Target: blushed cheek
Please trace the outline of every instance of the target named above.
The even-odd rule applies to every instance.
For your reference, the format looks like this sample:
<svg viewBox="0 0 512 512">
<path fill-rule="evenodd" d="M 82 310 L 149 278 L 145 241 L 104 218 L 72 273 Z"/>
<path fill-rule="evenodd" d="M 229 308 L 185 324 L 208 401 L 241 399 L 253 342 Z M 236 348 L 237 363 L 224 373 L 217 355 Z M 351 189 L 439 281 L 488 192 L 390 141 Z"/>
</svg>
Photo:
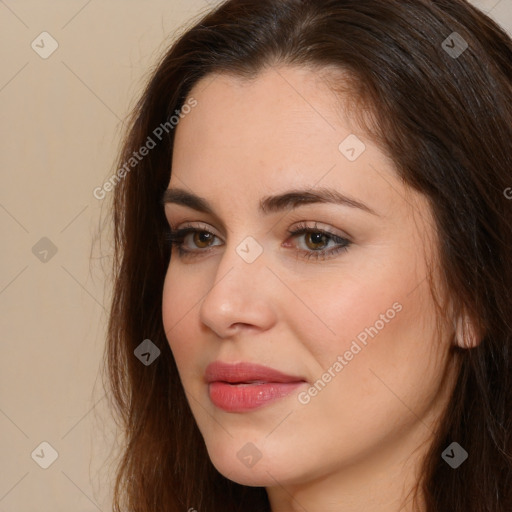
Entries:
<svg viewBox="0 0 512 512">
<path fill-rule="evenodd" d="M 197 349 L 191 341 L 198 338 L 192 331 L 189 318 L 186 314 L 186 310 L 175 295 L 169 295 L 167 301 L 164 297 L 163 306 L 163 323 L 166 335 L 167 342 L 170 348 L 179 373 L 180 379 L 185 387 L 190 390 L 186 376 L 190 372 L 191 364 L 195 361 L 194 352 Z"/>
<path fill-rule="evenodd" d="M 376 283 L 379 294 L 371 292 L 370 284 L 353 289 L 335 300 L 335 295 L 331 295 L 331 300 L 325 303 L 323 320 L 336 332 L 327 336 L 318 336 L 318 331 L 303 321 L 304 328 L 302 340 L 307 338 L 311 354 L 316 361 L 313 378 L 323 380 L 330 389 L 322 392 L 323 398 L 317 402 L 329 403 L 335 409 L 340 400 L 346 404 L 352 404 L 356 411 L 360 400 L 369 401 L 378 407 L 373 398 L 389 392 L 378 378 L 398 388 L 422 386 L 420 380 L 428 375 L 432 353 L 433 324 L 435 317 L 426 304 L 428 291 L 426 283 L 418 287 L 411 295 L 408 283 L 404 281 L 396 286 L 396 290 L 390 292 L 390 284 Z M 318 302 L 316 307 L 322 310 Z"/>
<path fill-rule="evenodd" d="M 405 302 L 402 309 L 380 330 L 381 324 L 374 325 L 378 332 L 364 344 L 355 336 L 339 336 L 337 344 L 330 347 L 324 344 L 320 348 L 325 352 L 318 358 L 322 368 L 315 376 L 314 384 L 318 390 L 305 408 L 309 417 L 332 422 L 333 417 L 339 418 L 344 433 L 354 441 L 358 440 L 362 445 L 372 443 L 375 435 L 384 435 L 396 421 L 397 425 L 411 420 L 410 409 L 419 413 L 429 401 L 438 377 L 435 362 L 429 347 L 431 332 L 422 330 L 415 315 L 410 314 L 414 308 Z M 356 328 L 355 322 L 350 330 L 367 333 L 364 329 Z M 384 429 L 381 434 L 374 434 L 377 427 Z"/>
<path fill-rule="evenodd" d="M 162 308 L 162 318 L 167 340 L 181 377 L 188 381 L 188 377 L 197 365 L 203 363 L 203 359 L 207 353 L 203 344 L 204 334 L 201 333 L 199 320 L 200 300 L 203 295 L 199 283 L 191 282 L 191 279 L 175 268 L 168 271 L 163 287 Z"/>
<path fill-rule="evenodd" d="M 178 351 L 182 340 L 186 338 L 189 317 L 193 312 L 188 304 L 190 299 L 186 295 L 186 289 L 172 274 L 168 273 L 164 283 L 162 301 L 162 319 L 167 339 L 173 352 Z"/>
<path fill-rule="evenodd" d="M 365 347 L 379 342 L 385 333 L 390 331 L 390 326 L 398 323 L 404 309 L 400 297 L 401 293 L 389 293 L 389 284 L 357 283 L 353 282 L 348 286 L 342 286 L 343 278 L 334 291 L 309 304 L 310 308 L 317 316 L 304 312 L 303 316 L 296 313 L 296 319 L 303 328 L 302 333 L 309 333 L 306 338 L 310 340 L 311 350 L 315 355 L 330 354 L 330 360 L 333 354 L 341 355 L 350 350 L 355 354 L 361 352 Z M 332 281 L 324 289 L 328 286 L 332 287 Z M 387 290 L 384 294 L 382 290 Z"/>
</svg>

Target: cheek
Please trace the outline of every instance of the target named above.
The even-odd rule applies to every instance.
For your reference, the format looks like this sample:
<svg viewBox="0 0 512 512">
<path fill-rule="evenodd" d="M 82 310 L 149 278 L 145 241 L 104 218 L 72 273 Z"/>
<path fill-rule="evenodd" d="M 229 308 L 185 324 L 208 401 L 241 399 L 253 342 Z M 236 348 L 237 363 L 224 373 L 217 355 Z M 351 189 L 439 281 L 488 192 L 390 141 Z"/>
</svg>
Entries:
<svg viewBox="0 0 512 512">
<path fill-rule="evenodd" d="M 389 278 L 390 272 L 383 272 L 380 276 L 375 273 L 352 272 L 348 275 L 340 272 L 338 278 L 323 276 L 308 283 L 298 281 L 292 285 L 295 293 L 301 300 L 290 299 L 288 295 L 288 305 L 282 309 L 288 316 L 287 325 L 292 326 L 296 338 L 306 344 L 309 351 L 324 369 L 333 363 L 337 355 L 341 355 L 350 350 L 355 340 L 363 348 L 371 343 L 375 344 L 384 338 L 400 320 L 403 315 L 405 297 L 410 288 L 407 283 L 394 281 Z M 411 303 L 406 308 L 410 309 Z"/>
<path fill-rule="evenodd" d="M 338 388 L 343 396 L 349 389 L 350 401 L 357 400 L 358 394 L 377 393 L 377 397 L 389 392 L 376 376 L 382 377 L 398 386 L 421 385 L 422 380 L 433 385 L 442 369 L 443 350 L 436 341 L 435 332 L 436 314 L 426 279 L 421 281 L 413 265 L 381 267 L 377 272 L 354 272 L 339 279 L 339 284 L 323 278 L 316 280 L 316 292 L 311 291 L 311 285 L 295 283 L 294 289 L 307 305 L 309 311 L 301 304 L 288 304 L 288 315 L 287 325 L 293 326 L 294 334 L 310 355 L 310 378 L 315 382 L 323 376 L 329 382 L 328 387 Z"/>
<path fill-rule="evenodd" d="M 366 435 L 371 436 L 375 425 L 381 425 L 383 434 L 391 429 L 390 422 L 400 424 L 414 419 L 411 410 L 421 415 L 435 398 L 445 369 L 446 347 L 438 342 L 435 335 L 435 311 L 428 301 L 429 291 L 426 281 L 411 294 L 409 286 L 375 294 L 361 288 L 351 290 L 320 310 L 324 312 L 323 321 L 336 332 L 323 336 L 318 336 L 319 331 L 303 320 L 300 328 L 304 329 L 301 338 L 306 345 L 315 363 L 311 365 L 311 385 L 306 396 L 302 395 L 300 403 L 307 403 L 309 417 L 323 417 L 328 424 L 336 417 L 355 438 L 361 436 L 362 443 Z M 346 418 L 349 410 L 351 419 Z M 386 289 L 378 285 L 379 290 Z"/>
<path fill-rule="evenodd" d="M 197 315 L 195 308 L 199 308 L 199 296 L 194 285 L 183 273 L 175 272 L 175 267 L 170 266 L 166 275 L 163 288 L 162 307 L 162 318 L 166 336 L 181 375 L 183 370 L 183 363 L 193 360 L 189 356 L 194 352 L 195 348 L 193 341 L 199 339 L 198 333 L 193 332 L 193 323 Z"/>
</svg>

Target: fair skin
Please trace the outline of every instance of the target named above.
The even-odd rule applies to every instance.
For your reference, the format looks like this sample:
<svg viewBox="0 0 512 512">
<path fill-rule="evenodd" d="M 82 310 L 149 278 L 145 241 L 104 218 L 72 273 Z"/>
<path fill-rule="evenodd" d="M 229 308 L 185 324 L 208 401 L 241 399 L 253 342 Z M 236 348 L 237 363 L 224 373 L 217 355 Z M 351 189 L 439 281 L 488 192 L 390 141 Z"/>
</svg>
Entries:
<svg viewBox="0 0 512 512">
<path fill-rule="evenodd" d="M 282 66 L 265 70 L 251 81 L 224 75 L 206 77 L 190 91 L 198 105 L 180 121 L 176 131 L 169 189 L 182 189 L 206 199 L 214 213 L 202 213 L 182 204 L 166 203 L 165 212 L 172 229 L 191 226 L 214 234 L 209 238 L 186 235 L 183 248 L 198 254 L 181 258 L 174 247 L 163 290 L 163 319 L 166 333 L 193 413 L 215 468 L 228 478 L 244 485 L 266 487 L 273 512 L 319 511 L 368 512 L 405 512 L 413 510 L 407 495 L 419 477 L 419 466 L 454 383 L 455 369 L 449 354 L 454 329 L 448 325 L 440 338 L 435 330 L 437 315 L 427 281 L 427 258 L 434 258 L 435 230 L 426 198 L 409 189 L 399 180 L 392 163 L 340 108 L 336 98 L 318 74 L 304 68 Z M 204 376 L 206 365 L 218 360 L 229 363 L 252 362 L 305 378 L 293 393 L 249 412 L 228 412 L 212 404 Z M 304 204 L 285 210 L 264 213 L 258 210 L 259 199 L 295 188 L 331 188 L 364 204 L 371 210 L 331 203 Z M 339 240 L 287 233 L 301 224 L 351 240 L 347 250 L 328 254 L 324 260 L 304 257 L 321 249 L 327 253 L 340 245 Z M 352 162 L 339 149 L 340 142 L 354 133 L 367 148 Z M 249 442 L 256 446 L 262 457 L 250 467 L 242 463 L 236 453 Z M 377 332 L 352 358 L 348 352 L 359 334 L 377 324 Z M 259 245 L 241 246 L 262 253 L 249 264 L 236 248 L 250 235 Z M 312 387 L 327 371 L 326 384 L 316 395 Z"/>
</svg>

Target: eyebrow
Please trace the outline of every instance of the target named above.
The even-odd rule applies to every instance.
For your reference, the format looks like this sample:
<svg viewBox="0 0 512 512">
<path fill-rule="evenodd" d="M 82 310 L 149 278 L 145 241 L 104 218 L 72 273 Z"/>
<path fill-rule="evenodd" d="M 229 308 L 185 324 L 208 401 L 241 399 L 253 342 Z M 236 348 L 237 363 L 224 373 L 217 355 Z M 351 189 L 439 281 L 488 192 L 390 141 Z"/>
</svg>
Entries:
<svg viewBox="0 0 512 512">
<path fill-rule="evenodd" d="M 322 188 L 294 189 L 278 195 L 266 196 L 259 201 L 259 211 L 264 214 L 272 213 L 290 209 L 296 208 L 302 205 L 318 203 L 326 203 L 335 204 L 360 209 L 375 216 L 379 216 L 372 208 L 357 200 L 332 189 L 320 187 Z M 178 204 L 208 214 L 215 215 L 214 210 L 207 200 L 201 197 L 180 188 L 166 189 L 161 197 L 161 205 L 164 206 L 169 203 Z"/>
</svg>

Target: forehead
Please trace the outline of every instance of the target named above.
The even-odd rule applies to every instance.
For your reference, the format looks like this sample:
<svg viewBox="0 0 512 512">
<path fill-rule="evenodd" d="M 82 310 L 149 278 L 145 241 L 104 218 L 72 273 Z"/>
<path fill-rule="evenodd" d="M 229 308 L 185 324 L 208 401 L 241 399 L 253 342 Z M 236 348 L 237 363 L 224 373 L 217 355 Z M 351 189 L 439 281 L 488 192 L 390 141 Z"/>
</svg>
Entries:
<svg viewBox="0 0 512 512">
<path fill-rule="evenodd" d="M 396 206 L 396 187 L 402 186 L 397 180 L 393 164 L 363 132 L 341 106 L 342 101 L 326 83 L 321 74 L 306 68 L 281 67 L 268 69 L 250 80 L 223 74 L 207 76 L 195 85 L 189 96 L 197 101 L 197 105 L 181 119 L 176 129 L 170 187 L 187 188 L 198 195 L 233 203 L 237 201 L 256 206 L 259 198 L 267 194 L 287 190 L 291 187 L 331 187 L 370 204 L 378 204 L 381 212 Z M 359 154 L 356 159 L 346 157 L 347 139 Z M 394 180 L 395 193 L 389 184 Z"/>
<path fill-rule="evenodd" d="M 188 145 L 201 143 L 201 151 L 187 157 L 201 157 L 207 152 L 213 151 L 217 153 L 228 148 L 236 159 L 240 151 L 246 158 L 259 154 L 272 154 L 284 159 L 291 150 L 320 155 L 327 159 L 331 153 L 337 156 L 340 136 L 351 129 L 349 119 L 344 119 L 338 106 L 339 100 L 317 73 L 305 68 L 275 67 L 264 71 L 251 80 L 224 74 L 207 76 L 192 89 L 190 95 L 196 99 L 197 105 L 180 123 L 177 130 L 175 145 L 178 153 L 184 138 Z M 247 145 L 252 147 L 251 156 L 246 153 Z M 309 143 L 304 145 L 306 139 Z"/>
</svg>

